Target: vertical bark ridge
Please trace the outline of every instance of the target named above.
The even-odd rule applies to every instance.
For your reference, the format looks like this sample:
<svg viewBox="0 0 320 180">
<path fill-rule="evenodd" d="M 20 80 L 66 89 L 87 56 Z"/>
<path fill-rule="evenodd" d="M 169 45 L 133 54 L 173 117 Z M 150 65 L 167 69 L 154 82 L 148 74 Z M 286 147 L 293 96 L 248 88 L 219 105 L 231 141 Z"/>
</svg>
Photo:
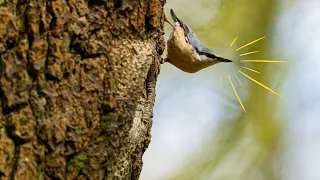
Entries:
<svg viewBox="0 0 320 180">
<path fill-rule="evenodd" d="M 163 27 L 163 6 L 165 2 L 160 0 L 113 0 L 109 1 L 85 0 L 54 0 L 50 1 L 42 0 L 2 0 L 0 4 L 0 111 L 0 178 L 7 179 L 138 179 L 142 166 L 142 156 L 150 141 L 150 130 L 152 121 L 156 79 L 159 72 L 159 61 L 164 50 Z"/>
</svg>

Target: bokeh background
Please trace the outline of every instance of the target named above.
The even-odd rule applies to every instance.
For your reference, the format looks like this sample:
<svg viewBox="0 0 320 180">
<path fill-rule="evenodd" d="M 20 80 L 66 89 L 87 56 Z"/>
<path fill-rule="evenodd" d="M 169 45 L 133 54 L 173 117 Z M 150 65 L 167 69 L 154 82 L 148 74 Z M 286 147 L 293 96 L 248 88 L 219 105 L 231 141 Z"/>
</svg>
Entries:
<svg viewBox="0 0 320 180">
<path fill-rule="evenodd" d="M 144 165 L 140 180 L 186 180 L 190 179 L 209 180 L 271 180 L 275 179 L 296 180 L 320 180 L 320 54 L 320 0 L 168 0 L 164 10 L 170 20 L 170 8 L 174 9 L 178 17 L 191 26 L 203 43 L 227 58 L 233 59 L 234 63 L 221 63 L 203 70 L 195 74 L 188 74 L 181 71 L 170 64 L 162 65 L 157 87 L 157 95 L 154 111 L 154 118 L 151 143 L 144 156 Z M 282 98 L 270 92 L 238 73 L 238 69 L 266 85 L 281 95 Z M 244 59 L 261 59 L 286 60 L 286 63 L 240 63 Z M 243 111 L 233 91 L 229 81 L 229 74 L 245 106 L 247 113 Z M 235 52 L 236 48 L 263 36 L 267 36 L 261 41 Z M 261 52 L 240 58 L 239 54 L 257 50 Z M 244 69 L 239 66 L 244 66 L 260 71 L 261 75 Z M 167 39 L 173 29 L 167 24 L 165 30 Z M 238 76 L 244 87 L 241 87 L 233 73 Z M 238 39 L 230 49 L 230 44 L 237 35 Z"/>
</svg>

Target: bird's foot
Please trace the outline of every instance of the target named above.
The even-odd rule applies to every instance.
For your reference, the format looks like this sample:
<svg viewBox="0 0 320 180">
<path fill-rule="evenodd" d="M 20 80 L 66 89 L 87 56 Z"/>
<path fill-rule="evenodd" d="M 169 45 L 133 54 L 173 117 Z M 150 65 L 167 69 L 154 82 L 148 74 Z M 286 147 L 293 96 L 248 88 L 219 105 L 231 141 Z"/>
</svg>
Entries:
<svg viewBox="0 0 320 180">
<path fill-rule="evenodd" d="M 174 28 L 174 26 L 166 17 L 166 15 L 164 15 L 164 21 L 168 23 L 169 24 Z"/>
</svg>

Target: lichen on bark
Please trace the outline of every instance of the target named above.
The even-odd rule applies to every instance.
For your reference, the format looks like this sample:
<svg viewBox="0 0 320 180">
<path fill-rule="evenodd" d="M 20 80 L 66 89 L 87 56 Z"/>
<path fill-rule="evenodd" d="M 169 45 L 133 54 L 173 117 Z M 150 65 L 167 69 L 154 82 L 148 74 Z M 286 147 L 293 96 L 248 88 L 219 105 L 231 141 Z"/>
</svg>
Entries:
<svg viewBox="0 0 320 180">
<path fill-rule="evenodd" d="M 155 87 L 157 76 L 159 72 L 159 61 L 164 49 L 163 28 L 163 6 L 165 2 L 160 0 L 54 0 L 50 1 L 40 0 L 0 0 L 0 130 L 0 179 L 138 179 L 142 166 L 142 156 L 150 141 L 150 131 L 153 115 L 152 111 L 155 95 Z"/>
</svg>

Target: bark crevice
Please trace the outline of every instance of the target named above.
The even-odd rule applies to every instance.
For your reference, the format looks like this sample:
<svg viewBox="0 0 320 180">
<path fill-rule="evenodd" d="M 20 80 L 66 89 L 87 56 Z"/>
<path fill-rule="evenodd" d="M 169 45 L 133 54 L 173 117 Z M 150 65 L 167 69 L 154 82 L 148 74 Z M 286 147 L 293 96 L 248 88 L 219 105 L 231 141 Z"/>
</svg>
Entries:
<svg viewBox="0 0 320 180">
<path fill-rule="evenodd" d="M 11 180 L 15 180 L 14 176 L 18 168 L 18 163 L 20 156 L 20 145 L 17 144 L 15 140 L 14 143 L 15 141 L 15 145 L 14 156 L 12 169 L 10 175 L 11 173 Z"/>
</svg>

